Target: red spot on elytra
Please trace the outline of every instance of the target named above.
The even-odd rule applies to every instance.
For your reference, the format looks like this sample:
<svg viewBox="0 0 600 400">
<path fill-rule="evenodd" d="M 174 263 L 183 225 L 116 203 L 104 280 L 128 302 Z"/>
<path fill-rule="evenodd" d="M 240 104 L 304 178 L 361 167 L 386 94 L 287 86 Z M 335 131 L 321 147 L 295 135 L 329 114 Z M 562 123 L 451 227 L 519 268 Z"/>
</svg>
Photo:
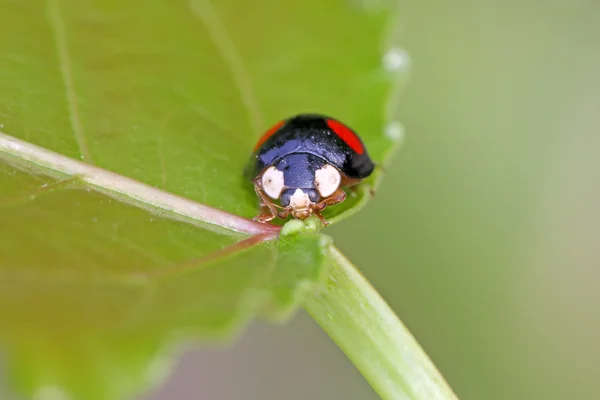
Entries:
<svg viewBox="0 0 600 400">
<path fill-rule="evenodd" d="M 360 140 L 357 136 L 352 130 L 342 123 L 338 121 L 331 119 L 327 119 L 327 124 L 329 127 L 339 137 L 352 149 L 359 154 L 364 154 L 364 148 Z"/>
<path fill-rule="evenodd" d="M 255 146 L 253 151 L 255 151 L 267 140 L 274 134 L 283 126 L 286 121 L 282 120 L 277 123 L 268 130 L 259 140 Z"/>
</svg>

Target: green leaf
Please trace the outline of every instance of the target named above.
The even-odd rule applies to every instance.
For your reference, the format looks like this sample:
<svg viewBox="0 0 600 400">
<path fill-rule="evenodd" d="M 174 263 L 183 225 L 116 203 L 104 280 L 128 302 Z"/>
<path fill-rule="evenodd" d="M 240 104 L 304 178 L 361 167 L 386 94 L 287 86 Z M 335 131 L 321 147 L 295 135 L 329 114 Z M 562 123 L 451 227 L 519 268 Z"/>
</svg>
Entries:
<svg viewBox="0 0 600 400">
<path fill-rule="evenodd" d="M 145 2 L 140 0 L 84 2 L 74 0 L 6 1 L 0 5 L 4 21 L 0 37 L 1 65 L 0 123 L 5 133 L 71 157 L 77 158 L 160 188 L 245 217 L 256 215 L 256 197 L 240 174 L 260 133 L 282 118 L 300 112 L 322 112 L 341 118 L 360 132 L 377 161 L 393 143 L 383 135 L 383 110 L 391 78 L 381 67 L 381 43 L 386 21 L 386 12 L 370 15 L 350 2 L 298 1 L 283 5 L 278 2 L 265 0 L 253 2 L 253 17 L 249 19 L 233 0 L 212 3 L 206 0 Z"/>
<path fill-rule="evenodd" d="M 395 76 L 382 69 L 381 58 L 390 41 L 384 37 L 391 10 L 366 11 L 356 2 L 310 0 L 284 3 L 268 0 L 252 1 L 252 18 L 234 1 L 94 1 L 62 0 L 28 1 L 6 0 L 0 3 L 3 20 L 0 35 L 0 342 L 16 388 L 27 396 L 69 395 L 93 400 L 125 398 L 158 383 L 168 368 L 171 345 L 183 339 L 231 338 L 256 314 L 278 322 L 290 316 L 309 291 L 321 283 L 327 262 L 327 238 L 307 229 L 274 241 L 280 229 L 248 220 L 257 213 L 257 200 L 250 183 L 243 180 L 242 171 L 258 135 L 279 119 L 301 112 L 321 112 L 341 119 L 359 131 L 374 159 L 383 165 L 397 144 L 384 135 L 384 123 L 394 115 L 384 109 Z M 326 217 L 334 222 L 353 213 L 370 198 L 365 185 L 342 204 L 327 210 Z M 369 183 L 375 185 L 381 176 L 379 171 Z"/>
<path fill-rule="evenodd" d="M 162 348 L 177 339 L 231 336 L 247 320 L 258 313 L 277 321 L 287 318 L 308 290 L 321 280 L 324 264 L 324 249 L 329 239 L 315 232 L 307 232 L 272 242 L 278 231 L 259 225 L 264 232 L 249 236 L 218 228 L 199 221 L 194 225 L 182 222 L 121 202 L 83 186 L 75 179 L 54 181 L 42 175 L 33 175 L 0 163 L 0 182 L 4 193 L 9 195 L 0 206 L 0 217 L 6 230 L 0 242 L 0 340 L 13 367 L 13 380 L 21 392 L 33 395 L 49 390 L 65 391 L 76 398 L 109 399 L 132 395 L 142 386 L 156 382 L 153 359 L 162 360 Z M 82 371 L 81 365 L 90 366 Z M 39 188 L 31 192 L 28 187 Z"/>
<path fill-rule="evenodd" d="M 401 323 L 391 309 L 360 273 L 333 245 L 329 252 L 332 266 L 330 270 L 326 289 L 317 292 L 305 300 L 305 307 L 308 312 L 340 347 L 352 361 L 383 399 L 444 400 L 455 400 L 456 396 L 405 326 Z"/>
</svg>

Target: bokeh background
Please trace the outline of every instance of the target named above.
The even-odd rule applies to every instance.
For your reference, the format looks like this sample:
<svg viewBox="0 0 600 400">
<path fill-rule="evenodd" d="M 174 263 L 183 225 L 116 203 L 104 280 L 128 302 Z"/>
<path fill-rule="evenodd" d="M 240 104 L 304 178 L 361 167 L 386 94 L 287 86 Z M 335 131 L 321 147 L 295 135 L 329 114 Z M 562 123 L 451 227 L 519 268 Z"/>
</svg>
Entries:
<svg viewBox="0 0 600 400">
<path fill-rule="evenodd" d="M 400 41 L 412 58 L 412 76 L 399 110 L 406 134 L 404 146 L 391 166 L 376 200 L 356 216 L 327 231 L 394 308 L 427 351 L 461 399 L 600 399 L 600 206 L 600 2 L 593 0 L 456 1 L 432 0 L 407 0 L 402 3 L 404 21 Z M 184 356 L 167 384 L 144 399 L 374 399 L 378 398 L 342 353 L 306 314 L 302 312 L 282 328 L 256 322 L 230 349 L 191 351 Z"/>
</svg>

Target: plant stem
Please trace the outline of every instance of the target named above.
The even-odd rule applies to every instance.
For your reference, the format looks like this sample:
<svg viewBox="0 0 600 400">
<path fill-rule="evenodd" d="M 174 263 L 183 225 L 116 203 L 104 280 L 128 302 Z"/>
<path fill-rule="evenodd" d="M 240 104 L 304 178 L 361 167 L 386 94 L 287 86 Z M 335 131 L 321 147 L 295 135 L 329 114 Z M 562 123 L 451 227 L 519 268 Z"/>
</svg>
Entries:
<svg viewBox="0 0 600 400">
<path fill-rule="evenodd" d="M 304 304 L 307 311 L 345 353 L 379 395 L 384 399 L 444 400 L 457 398 L 442 376 L 411 334 L 377 292 L 358 271 L 354 265 L 342 255 L 339 250 L 331 245 L 331 263 L 327 285 L 324 291 L 318 292 L 308 298 Z"/>
</svg>

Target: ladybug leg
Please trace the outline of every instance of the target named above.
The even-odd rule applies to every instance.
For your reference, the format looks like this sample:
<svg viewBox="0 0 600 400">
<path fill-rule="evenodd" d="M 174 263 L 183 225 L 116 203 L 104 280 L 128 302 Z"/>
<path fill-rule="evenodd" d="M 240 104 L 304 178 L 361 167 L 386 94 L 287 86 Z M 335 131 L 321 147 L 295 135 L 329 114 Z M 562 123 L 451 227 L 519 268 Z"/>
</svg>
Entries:
<svg viewBox="0 0 600 400">
<path fill-rule="evenodd" d="M 315 208 L 314 210 L 313 208 L 313 214 L 317 216 L 325 226 L 329 225 L 329 222 L 324 219 L 326 218 L 324 218 L 319 210 L 320 209 Z"/>
<path fill-rule="evenodd" d="M 346 197 L 346 192 L 342 189 L 340 188 L 329 197 L 316 204 L 314 207 L 314 211 L 319 211 L 319 212 L 326 208 L 328 205 L 332 205 L 340 203 L 344 201 Z"/>
<path fill-rule="evenodd" d="M 255 191 L 258 196 L 260 200 L 260 205 L 264 207 L 267 207 L 275 213 L 275 208 L 284 209 L 286 208 L 276 203 L 275 203 L 268 197 L 266 195 L 262 190 L 259 183 L 255 181 Z"/>
<path fill-rule="evenodd" d="M 340 188 L 329 197 L 323 200 L 322 203 L 324 202 L 326 204 L 323 208 L 328 205 L 332 205 L 337 204 L 343 202 L 346 198 L 346 194 L 344 190 Z"/>
<path fill-rule="evenodd" d="M 286 219 L 289 215 L 290 211 L 288 209 L 284 209 L 284 210 L 277 213 L 277 216 L 282 219 Z"/>
<path fill-rule="evenodd" d="M 255 221 L 262 223 L 266 223 L 272 220 L 277 216 L 268 212 L 264 212 L 266 213 L 262 213 L 254 218 Z"/>
<path fill-rule="evenodd" d="M 261 213 L 253 219 L 259 222 L 264 223 L 268 222 L 275 218 L 278 214 L 276 208 L 280 207 L 272 202 L 262 191 L 258 183 L 255 183 L 255 191 L 260 200 Z"/>
<path fill-rule="evenodd" d="M 333 205 L 344 201 L 346 197 L 346 192 L 340 188 L 329 197 L 316 204 L 311 207 L 314 214 L 322 221 L 325 226 L 329 225 L 329 224 L 322 215 L 321 212 L 324 209 L 329 205 Z"/>
</svg>

